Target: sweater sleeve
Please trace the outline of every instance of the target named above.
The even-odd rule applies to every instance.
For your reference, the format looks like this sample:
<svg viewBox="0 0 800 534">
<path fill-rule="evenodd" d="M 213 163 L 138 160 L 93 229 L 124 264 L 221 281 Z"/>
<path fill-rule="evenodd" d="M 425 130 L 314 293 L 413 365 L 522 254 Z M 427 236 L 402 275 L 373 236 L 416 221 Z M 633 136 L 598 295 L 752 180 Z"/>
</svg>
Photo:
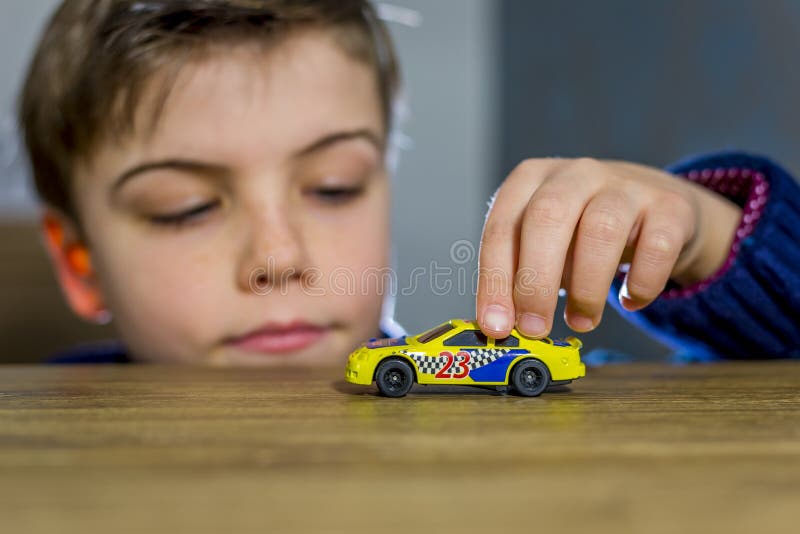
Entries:
<svg viewBox="0 0 800 534">
<path fill-rule="evenodd" d="M 726 152 L 687 159 L 666 170 L 715 190 L 742 206 L 743 216 L 732 245 L 729 257 L 720 270 L 708 279 L 688 288 L 669 287 L 651 305 L 637 312 L 628 312 L 621 307 L 618 297 L 623 278 L 617 277 L 608 300 L 624 317 L 648 331 L 655 337 L 696 360 L 727 358 L 777 358 L 800 357 L 800 225 L 800 187 L 785 170 L 768 159 L 739 152 Z"/>
</svg>

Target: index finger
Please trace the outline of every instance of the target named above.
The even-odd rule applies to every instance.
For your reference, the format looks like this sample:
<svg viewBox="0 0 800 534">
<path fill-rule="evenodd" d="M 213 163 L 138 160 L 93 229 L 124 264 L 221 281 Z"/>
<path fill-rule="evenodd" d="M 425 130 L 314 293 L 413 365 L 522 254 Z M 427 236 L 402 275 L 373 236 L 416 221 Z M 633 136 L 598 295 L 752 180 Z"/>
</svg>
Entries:
<svg viewBox="0 0 800 534">
<path fill-rule="evenodd" d="M 513 281 L 518 261 L 520 233 L 523 213 L 531 196 L 543 181 L 554 160 L 526 160 L 515 168 L 495 194 L 491 203 L 484 225 L 480 244 L 478 282 L 476 301 L 476 312 L 478 324 L 485 335 L 495 338 L 503 338 L 509 335 L 515 323 L 513 300 Z"/>
</svg>

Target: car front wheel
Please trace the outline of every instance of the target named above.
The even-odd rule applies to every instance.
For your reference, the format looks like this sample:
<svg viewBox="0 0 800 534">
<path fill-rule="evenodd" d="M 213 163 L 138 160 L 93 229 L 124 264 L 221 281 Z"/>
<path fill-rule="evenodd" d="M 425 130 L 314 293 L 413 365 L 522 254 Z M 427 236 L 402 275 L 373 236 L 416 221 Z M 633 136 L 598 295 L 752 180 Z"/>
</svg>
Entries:
<svg viewBox="0 0 800 534">
<path fill-rule="evenodd" d="M 549 370 L 545 364 L 538 360 L 529 359 L 522 361 L 516 365 L 513 371 L 511 383 L 517 393 L 523 396 L 538 396 L 547 388 L 550 382 L 550 375 Z"/>
<path fill-rule="evenodd" d="M 408 393 L 414 382 L 414 373 L 412 368 L 406 361 L 395 358 L 391 358 L 380 363 L 376 371 L 375 380 L 380 393 L 387 397 L 403 397 Z"/>
</svg>

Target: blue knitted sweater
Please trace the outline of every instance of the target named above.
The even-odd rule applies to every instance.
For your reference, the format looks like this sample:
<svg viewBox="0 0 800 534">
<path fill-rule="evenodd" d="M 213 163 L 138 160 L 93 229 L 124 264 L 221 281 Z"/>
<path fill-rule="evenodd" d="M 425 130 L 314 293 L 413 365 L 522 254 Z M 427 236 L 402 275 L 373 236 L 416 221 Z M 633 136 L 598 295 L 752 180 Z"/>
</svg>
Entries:
<svg viewBox="0 0 800 534">
<path fill-rule="evenodd" d="M 726 152 L 687 159 L 669 168 L 672 173 L 688 176 L 704 173 L 724 175 L 726 169 L 746 170 L 748 174 L 760 174 L 768 183 L 769 195 L 757 221 L 738 245 L 725 272 L 700 289 L 686 295 L 668 298 L 665 294 L 649 306 L 637 312 L 628 312 L 621 308 L 617 297 L 622 279 L 616 280 L 608 300 L 627 318 L 669 345 L 679 350 L 685 359 L 706 360 L 724 358 L 787 358 L 800 356 L 800 187 L 785 170 L 768 159 L 739 152 Z M 746 202 L 740 194 L 731 198 L 742 205 Z"/>
</svg>

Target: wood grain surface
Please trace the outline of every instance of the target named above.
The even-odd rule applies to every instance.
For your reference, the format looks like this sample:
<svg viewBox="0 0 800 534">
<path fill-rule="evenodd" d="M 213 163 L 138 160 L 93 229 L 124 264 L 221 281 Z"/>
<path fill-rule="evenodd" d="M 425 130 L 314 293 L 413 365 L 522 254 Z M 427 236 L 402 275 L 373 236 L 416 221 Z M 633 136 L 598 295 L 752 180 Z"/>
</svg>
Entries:
<svg viewBox="0 0 800 534">
<path fill-rule="evenodd" d="M 45 367 L 0 366 L 0 533 L 98 532 L 484 532 L 501 528 L 508 532 L 799 532 L 800 525 L 800 366 L 790 361 L 679 367 L 637 364 L 590 369 L 587 377 L 568 388 L 532 400 L 472 388 L 416 389 L 405 399 L 385 399 L 341 381 L 342 369 L 219 369 L 152 366 Z"/>
</svg>

